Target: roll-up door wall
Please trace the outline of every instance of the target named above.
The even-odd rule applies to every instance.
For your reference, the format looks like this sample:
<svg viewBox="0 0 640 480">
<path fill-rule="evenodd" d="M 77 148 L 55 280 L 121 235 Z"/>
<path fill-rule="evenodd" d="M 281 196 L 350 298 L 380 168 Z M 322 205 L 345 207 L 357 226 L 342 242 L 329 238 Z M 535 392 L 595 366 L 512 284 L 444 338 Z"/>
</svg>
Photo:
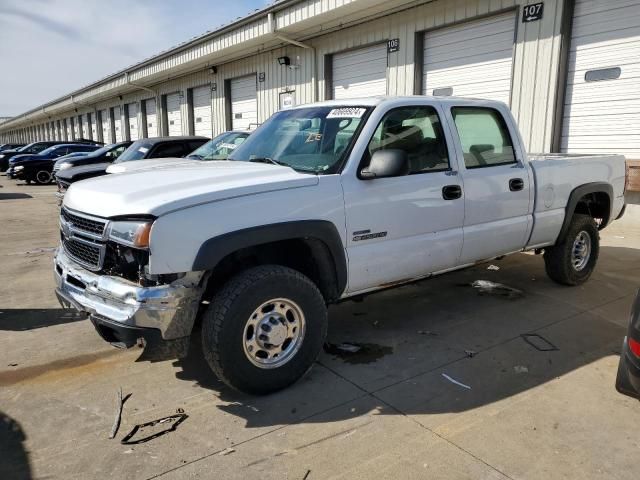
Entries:
<svg viewBox="0 0 640 480">
<path fill-rule="evenodd" d="M 113 122 L 113 126 L 114 136 L 115 142 L 119 142 L 123 141 L 122 120 L 121 111 L 120 106 L 116 106 L 112 108 Z"/>
<path fill-rule="evenodd" d="M 386 44 L 379 44 L 332 55 L 332 98 L 339 99 L 387 95 L 387 68 L 388 64 Z"/>
<path fill-rule="evenodd" d="M 257 94 L 256 75 L 252 74 L 247 76 L 231 79 L 230 84 L 230 89 L 231 125 L 233 130 L 247 130 L 256 128 L 258 124 L 257 105 Z"/>
<path fill-rule="evenodd" d="M 133 141 L 138 140 L 141 136 L 139 127 L 138 116 L 138 103 L 131 103 L 126 106 L 128 127 L 129 139 Z"/>
<path fill-rule="evenodd" d="M 166 115 L 167 126 L 166 131 L 169 136 L 178 136 L 182 135 L 182 123 L 180 95 L 179 92 L 165 95 Z"/>
<path fill-rule="evenodd" d="M 211 137 L 213 128 L 212 121 L 212 105 L 211 88 L 208 84 L 197 88 L 193 88 L 191 92 L 192 110 L 193 131 L 195 135 L 199 135 Z"/>
<path fill-rule="evenodd" d="M 150 138 L 158 136 L 158 128 L 157 117 L 156 100 L 153 98 L 144 101 L 144 119 L 146 126 L 146 136 Z"/>
<path fill-rule="evenodd" d="M 577 0 L 575 4 L 567 73 L 567 80 L 560 146 L 562 152 L 589 153 L 620 153 L 631 159 L 640 160 L 640 0 L 613 0 L 609 1 Z"/>
<path fill-rule="evenodd" d="M 512 12 L 435 30 L 424 34 L 423 45 L 423 68 L 422 91 L 423 95 L 453 95 L 461 97 L 483 98 L 510 103 L 516 19 L 516 14 Z"/>
<path fill-rule="evenodd" d="M 110 123 L 110 117 L 108 109 L 104 109 L 99 112 L 100 114 L 102 134 L 103 139 L 102 141 L 106 144 L 113 143 L 111 132 Z"/>
</svg>

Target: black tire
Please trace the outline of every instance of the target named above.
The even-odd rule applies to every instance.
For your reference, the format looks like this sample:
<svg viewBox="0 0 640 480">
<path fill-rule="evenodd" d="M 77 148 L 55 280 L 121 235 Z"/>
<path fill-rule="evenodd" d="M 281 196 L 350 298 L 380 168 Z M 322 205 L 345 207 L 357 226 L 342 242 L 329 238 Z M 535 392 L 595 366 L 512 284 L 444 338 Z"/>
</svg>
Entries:
<svg viewBox="0 0 640 480">
<path fill-rule="evenodd" d="M 38 170 L 34 178 L 36 182 L 37 183 L 41 185 L 45 185 L 51 183 L 53 179 L 51 173 L 51 172 L 44 170 Z"/>
<path fill-rule="evenodd" d="M 554 281 L 560 284 L 571 286 L 576 286 L 582 284 L 588 280 L 595 268 L 599 254 L 599 235 L 596 223 L 593 218 L 588 215 L 580 214 L 575 214 L 572 219 L 569 227 L 564 238 L 559 241 L 555 246 L 545 249 L 544 257 L 546 270 L 547 275 Z M 572 260 L 572 254 L 574 247 L 574 243 L 581 233 L 588 235 L 590 242 L 590 253 L 585 264 L 579 268 L 575 266 Z"/>
<path fill-rule="evenodd" d="M 216 294 L 203 316 L 202 339 L 204 356 L 217 377 L 231 387 L 245 393 L 261 395 L 278 391 L 292 384 L 302 377 L 312 366 L 319 354 L 327 334 L 327 308 L 323 297 L 316 285 L 308 278 L 299 272 L 286 267 L 275 265 L 266 265 L 247 269 L 229 280 Z M 265 368 L 256 366 L 245 352 L 245 328 L 256 309 L 273 299 L 288 299 L 295 302 L 304 316 L 304 334 L 301 338 L 298 350 L 283 364 L 275 368 Z"/>
</svg>

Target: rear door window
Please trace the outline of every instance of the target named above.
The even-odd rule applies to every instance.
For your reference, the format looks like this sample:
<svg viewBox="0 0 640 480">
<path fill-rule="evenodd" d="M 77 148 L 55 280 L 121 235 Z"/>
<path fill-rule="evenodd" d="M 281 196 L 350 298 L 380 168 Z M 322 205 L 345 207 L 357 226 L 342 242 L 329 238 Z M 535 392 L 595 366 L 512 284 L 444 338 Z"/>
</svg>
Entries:
<svg viewBox="0 0 640 480">
<path fill-rule="evenodd" d="M 494 109 L 482 107 L 453 107 L 451 111 L 458 133 L 462 147 L 466 169 L 482 168 L 516 163 L 515 152 L 513 142 L 504 119 L 500 113 Z"/>
<path fill-rule="evenodd" d="M 182 157 L 185 153 L 185 144 L 182 142 L 175 142 L 173 143 L 164 143 L 157 146 L 151 153 L 147 158 L 157 158 L 178 157 Z"/>
</svg>

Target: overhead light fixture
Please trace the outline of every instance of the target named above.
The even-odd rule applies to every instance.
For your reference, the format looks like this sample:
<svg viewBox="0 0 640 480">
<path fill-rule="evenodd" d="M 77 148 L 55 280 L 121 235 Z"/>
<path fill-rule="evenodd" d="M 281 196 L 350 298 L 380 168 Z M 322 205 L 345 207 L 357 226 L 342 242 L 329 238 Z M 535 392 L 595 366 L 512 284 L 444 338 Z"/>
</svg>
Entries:
<svg viewBox="0 0 640 480">
<path fill-rule="evenodd" d="M 283 66 L 287 66 L 291 65 L 291 61 L 290 57 L 286 56 L 278 57 L 278 60 L 279 65 Z"/>
<path fill-rule="evenodd" d="M 217 68 L 216 66 L 212 66 L 209 68 L 209 72 L 212 74 L 217 74 Z"/>
</svg>

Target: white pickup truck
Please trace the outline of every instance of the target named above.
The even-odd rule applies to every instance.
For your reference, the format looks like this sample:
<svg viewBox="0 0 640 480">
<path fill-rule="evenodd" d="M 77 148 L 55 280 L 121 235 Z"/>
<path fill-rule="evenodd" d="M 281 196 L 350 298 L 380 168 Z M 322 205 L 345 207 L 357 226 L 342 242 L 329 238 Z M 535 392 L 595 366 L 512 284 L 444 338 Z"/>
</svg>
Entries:
<svg viewBox="0 0 640 480">
<path fill-rule="evenodd" d="M 547 274 L 556 282 L 570 286 L 584 283 L 594 270 L 599 250 L 599 232 L 624 211 L 625 157 L 613 155 L 528 155 L 508 106 L 495 101 L 421 97 L 386 97 L 319 103 L 277 112 L 231 154 L 229 161 L 199 162 L 95 178 L 72 185 L 65 197 L 60 219 L 62 241 L 54 260 L 56 291 L 62 305 L 86 312 L 102 337 L 116 346 L 129 347 L 139 342 L 184 354 L 196 322 L 202 322 L 203 352 L 216 375 L 230 386 L 249 393 L 262 394 L 281 389 L 296 381 L 310 368 L 320 352 L 327 330 L 327 304 L 461 268 L 503 255 L 529 250 L 543 251 Z"/>
</svg>

